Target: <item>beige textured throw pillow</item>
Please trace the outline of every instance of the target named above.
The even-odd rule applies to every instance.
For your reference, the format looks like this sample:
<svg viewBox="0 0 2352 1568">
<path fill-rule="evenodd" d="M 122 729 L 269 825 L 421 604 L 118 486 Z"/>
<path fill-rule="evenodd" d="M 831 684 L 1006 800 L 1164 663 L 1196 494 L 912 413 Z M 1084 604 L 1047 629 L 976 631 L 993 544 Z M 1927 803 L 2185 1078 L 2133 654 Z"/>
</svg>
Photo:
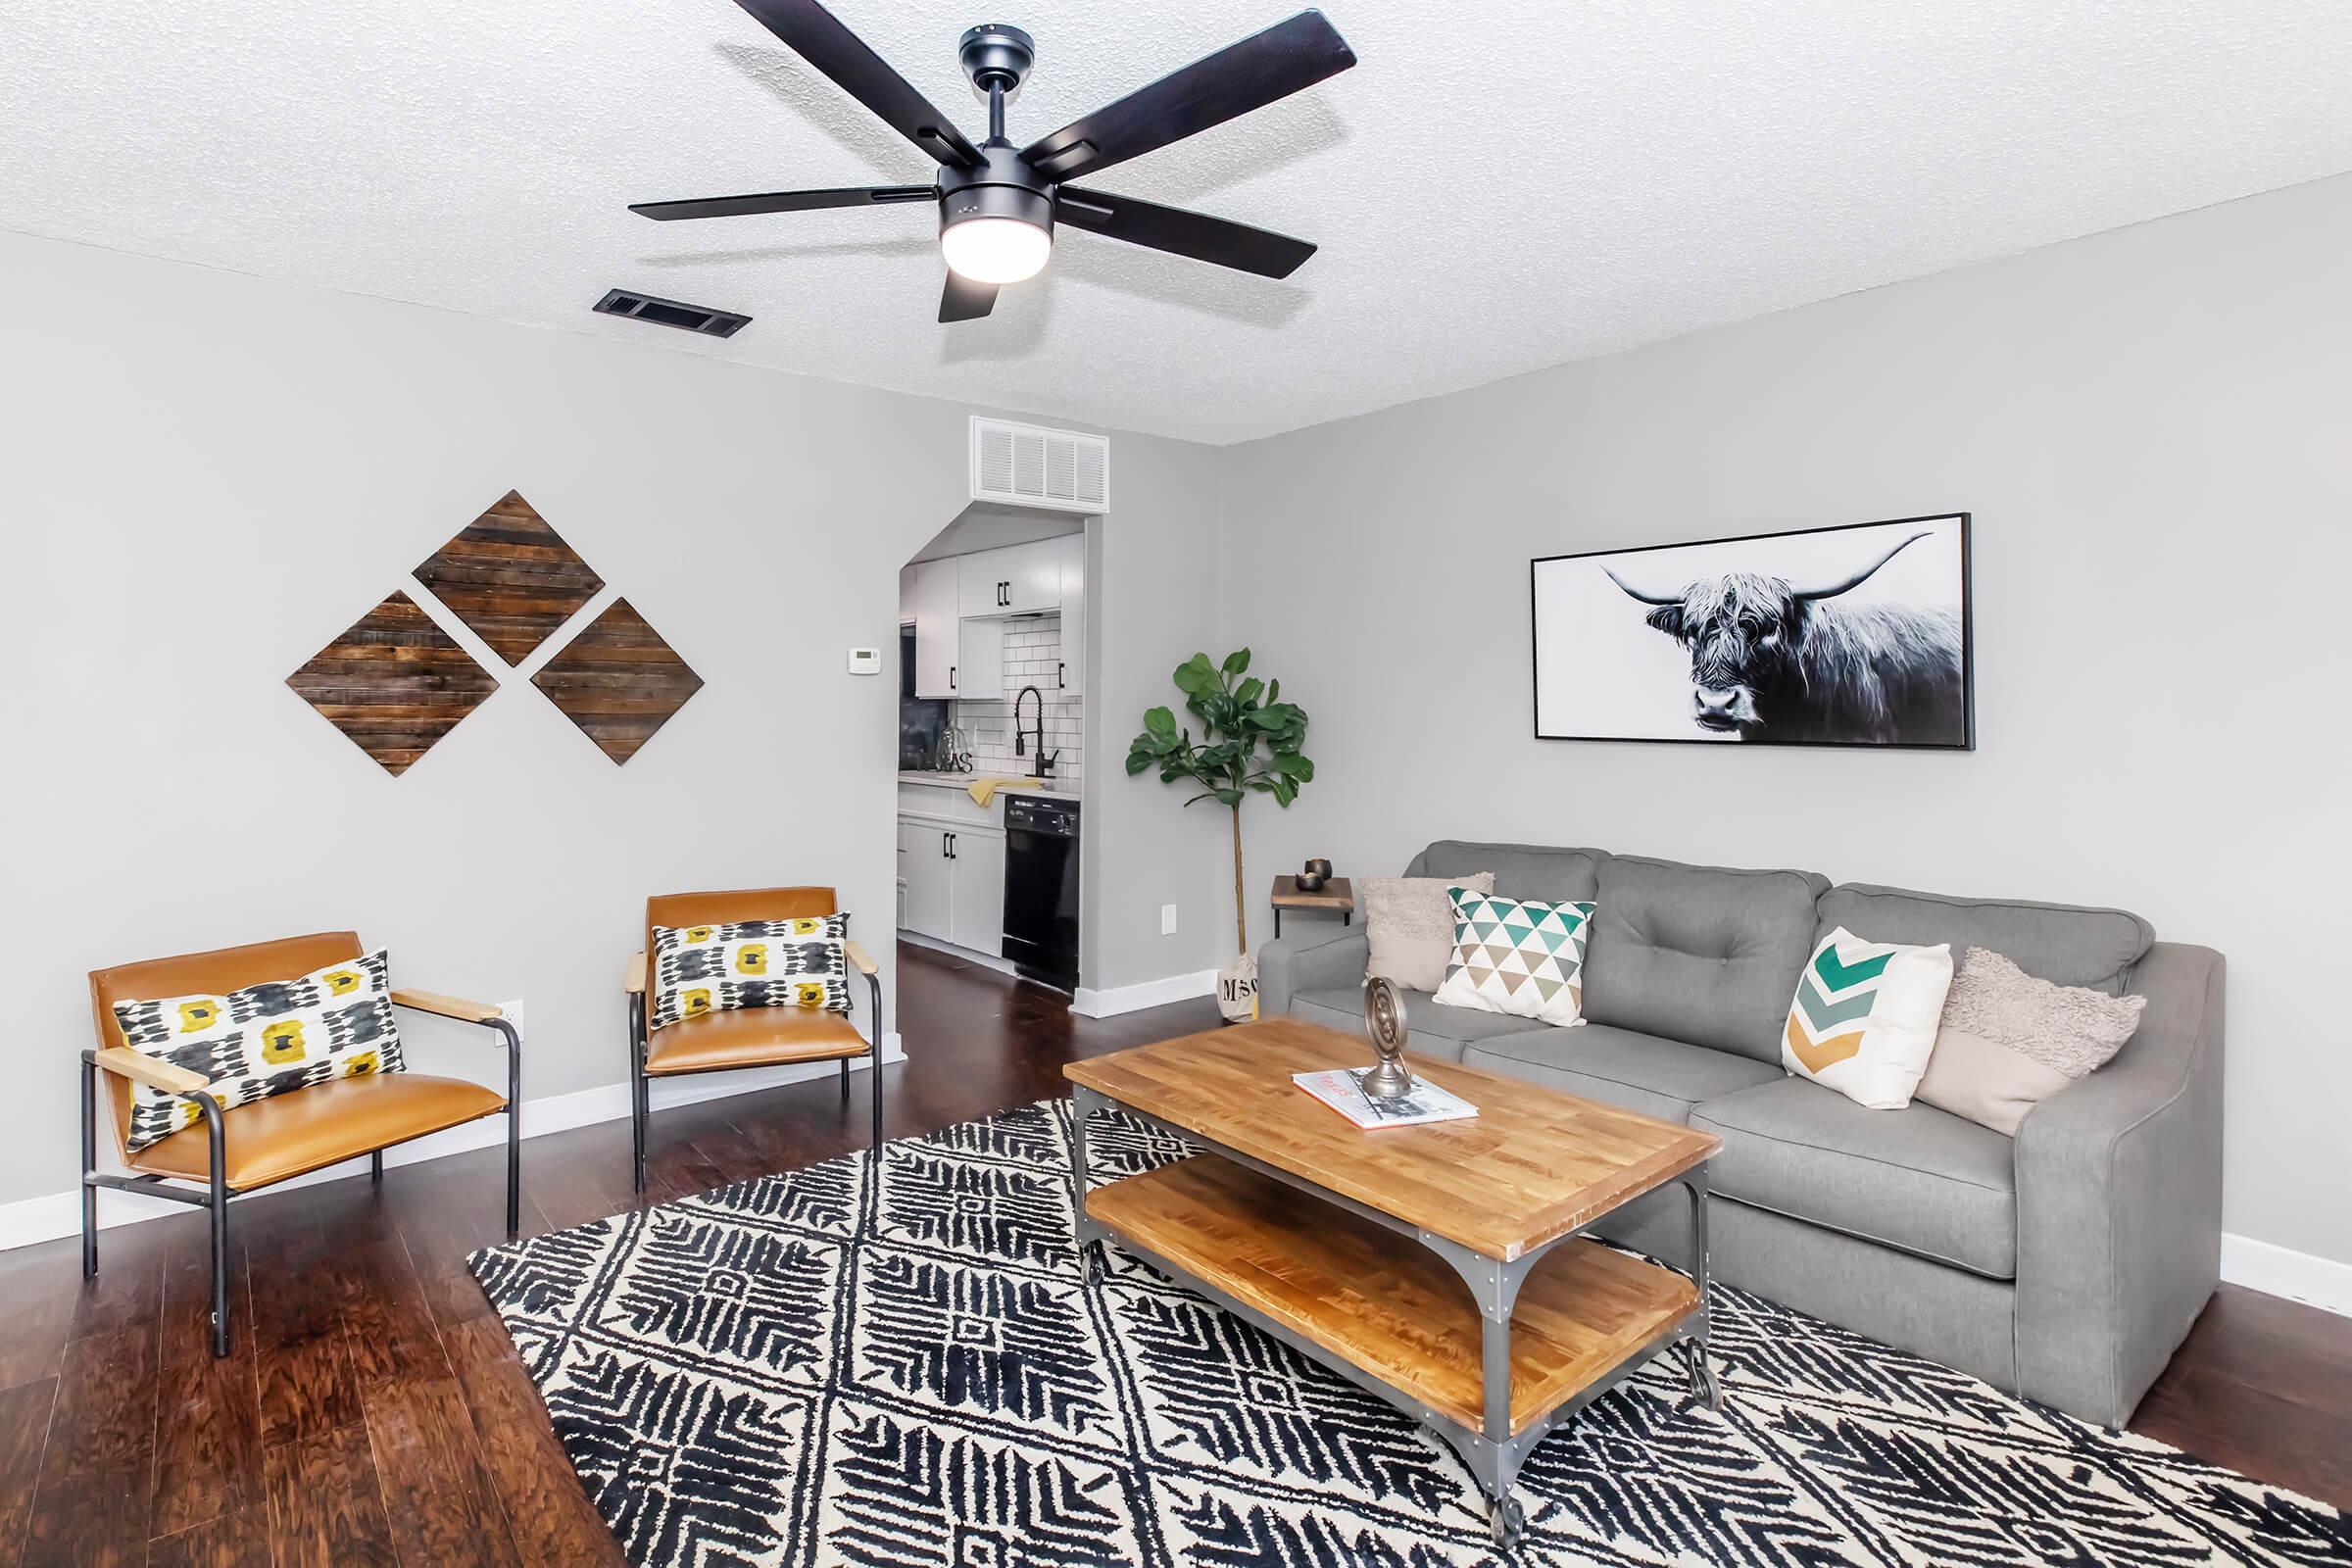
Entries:
<svg viewBox="0 0 2352 1568">
<path fill-rule="evenodd" d="M 1447 889 L 1460 886 L 1486 895 L 1494 893 L 1494 874 L 1489 871 L 1467 876 L 1445 878 L 1366 877 L 1359 880 L 1369 946 L 1366 978 L 1384 978 L 1410 991 L 1435 992 L 1443 981 L 1454 950 L 1454 915 Z"/>
<path fill-rule="evenodd" d="M 2146 1003 L 2142 996 L 2112 997 L 2088 988 L 2065 987 L 2030 976 L 2002 955 L 1971 947 L 1951 987 L 1927 1070 L 1915 1094 L 1919 1101 L 2013 1137 L 2034 1103 L 2082 1079 L 2113 1057 L 2137 1028 Z"/>
</svg>

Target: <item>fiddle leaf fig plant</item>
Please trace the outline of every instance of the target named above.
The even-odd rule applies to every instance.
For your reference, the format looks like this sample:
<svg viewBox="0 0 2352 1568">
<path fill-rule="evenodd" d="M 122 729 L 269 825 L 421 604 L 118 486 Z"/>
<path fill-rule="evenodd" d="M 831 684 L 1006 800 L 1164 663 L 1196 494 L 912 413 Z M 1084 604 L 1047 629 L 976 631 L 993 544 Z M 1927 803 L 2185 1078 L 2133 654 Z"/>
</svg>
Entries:
<svg viewBox="0 0 2352 1568">
<path fill-rule="evenodd" d="M 1279 806 L 1288 808 L 1314 775 L 1314 764 L 1302 752 L 1308 719 L 1303 709 L 1281 700 L 1279 683 L 1248 674 L 1251 655 L 1245 647 L 1215 663 L 1200 653 L 1175 669 L 1173 679 L 1201 729 L 1199 742 L 1168 707 L 1154 707 L 1144 714 L 1144 731 L 1133 740 L 1125 764 L 1130 776 L 1157 767 L 1162 783 L 1187 781 L 1200 787 L 1184 806 L 1214 800 L 1232 811 L 1237 936 L 1243 956 L 1249 954 L 1241 826 L 1241 806 L 1250 791 L 1271 795 Z"/>
</svg>

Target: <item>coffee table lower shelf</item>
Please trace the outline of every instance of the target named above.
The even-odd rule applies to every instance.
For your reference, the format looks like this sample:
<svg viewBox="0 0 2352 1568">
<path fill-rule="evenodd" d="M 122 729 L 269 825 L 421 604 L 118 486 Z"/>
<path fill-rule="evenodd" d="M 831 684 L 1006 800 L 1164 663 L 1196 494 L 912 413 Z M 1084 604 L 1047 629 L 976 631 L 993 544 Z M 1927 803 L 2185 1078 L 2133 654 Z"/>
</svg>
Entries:
<svg viewBox="0 0 2352 1568">
<path fill-rule="evenodd" d="M 1215 1154 L 1202 1153 L 1095 1189 L 1086 1196 L 1087 1217 L 1129 1249 L 1284 1342 L 1422 1420 L 1458 1450 L 1502 1510 L 1516 1515 L 1506 1496 L 1520 1460 L 1545 1433 L 1677 1339 L 1701 1306 L 1698 1289 L 1681 1273 L 1578 1239 L 1554 1247 L 1530 1270 L 1498 1324 L 1490 1325 L 1456 1268 L 1412 1238 Z M 1486 1397 L 1484 1366 L 1491 1325 L 1508 1338 L 1508 1431 L 1498 1431 Z"/>
</svg>

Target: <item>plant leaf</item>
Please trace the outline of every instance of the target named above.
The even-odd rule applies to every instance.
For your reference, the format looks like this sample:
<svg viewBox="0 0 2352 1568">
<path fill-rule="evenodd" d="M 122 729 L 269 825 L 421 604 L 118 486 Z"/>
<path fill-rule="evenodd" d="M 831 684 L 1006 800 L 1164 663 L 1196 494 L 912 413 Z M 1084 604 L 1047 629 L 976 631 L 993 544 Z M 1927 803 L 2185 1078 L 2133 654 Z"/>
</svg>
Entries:
<svg viewBox="0 0 2352 1568">
<path fill-rule="evenodd" d="M 1144 719 L 1146 730 L 1156 737 L 1172 740 L 1175 736 L 1177 728 L 1173 713 L 1167 707 L 1161 706 L 1147 710 Z"/>
<path fill-rule="evenodd" d="M 1223 786 L 1214 792 L 1217 799 L 1226 806 L 1233 807 L 1239 806 L 1244 797 L 1241 789 Z"/>
<path fill-rule="evenodd" d="M 1250 661 L 1250 650 L 1245 647 L 1228 655 L 1223 662 L 1222 669 L 1225 674 L 1238 676 L 1247 671 Z"/>
<path fill-rule="evenodd" d="M 1234 692 L 1234 701 L 1244 710 L 1250 709 L 1256 704 L 1264 689 L 1264 683 L 1254 677 L 1249 677 L 1241 682 Z"/>
</svg>

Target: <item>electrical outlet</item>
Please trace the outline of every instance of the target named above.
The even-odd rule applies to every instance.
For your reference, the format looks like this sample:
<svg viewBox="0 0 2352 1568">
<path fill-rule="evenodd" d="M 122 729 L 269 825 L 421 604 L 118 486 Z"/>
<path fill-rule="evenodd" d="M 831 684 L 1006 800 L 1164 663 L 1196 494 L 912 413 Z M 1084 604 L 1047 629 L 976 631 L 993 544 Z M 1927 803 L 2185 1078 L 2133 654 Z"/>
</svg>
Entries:
<svg viewBox="0 0 2352 1568">
<path fill-rule="evenodd" d="M 1177 929 L 1177 906 L 1174 903 L 1161 906 L 1160 916 L 1160 931 L 1163 936 L 1175 934 Z"/>
<path fill-rule="evenodd" d="M 527 1035 L 524 1022 L 524 1000 L 517 999 L 500 1004 L 500 1010 L 513 1025 L 518 1035 Z"/>
</svg>

